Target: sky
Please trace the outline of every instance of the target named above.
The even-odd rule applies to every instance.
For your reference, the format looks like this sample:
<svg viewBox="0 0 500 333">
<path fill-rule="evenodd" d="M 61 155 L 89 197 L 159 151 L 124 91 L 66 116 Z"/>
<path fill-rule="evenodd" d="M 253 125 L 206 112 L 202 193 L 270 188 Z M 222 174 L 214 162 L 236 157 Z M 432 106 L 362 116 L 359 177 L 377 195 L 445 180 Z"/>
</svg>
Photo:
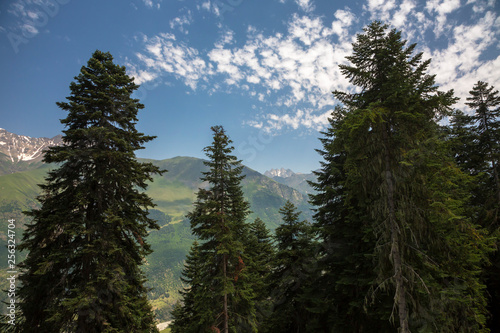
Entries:
<svg viewBox="0 0 500 333">
<path fill-rule="evenodd" d="M 95 50 L 109 51 L 117 64 L 126 66 L 127 72 L 141 86 L 134 94 L 146 107 L 140 111 L 137 127 L 143 133 L 158 137 L 136 153 L 139 157 L 161 159 L 182 156 L 204 157 L 203 149 L 212 141 L 211 125 L 223 125 L 233 142 L 235 155 L 246 165 L 260 172 L 275 168 L 289 168 L 296 172 L 308 173 L 320 167 L 321 131 L 327 128 L 329 115 L 337 103 L 332 94 L 333 90 L 352 91 L 353 87 L 340 71 L 339 64 L 346 64 L 356 37 L 372 20 L 379 20 L 402 32 L 403 38 L 417 45 L 416 52 L 424 52 L 424 59 L 433 59 L 427 73 L 435 75 L 441 91 L 453 89 L 460 101 L 453 107 L 467 111 L 464 102 L 475 83 L 481 79 L 500 90 L 500 0 L 482 0 L 199 0 L 1 0 L 0 8 L 0 127 L 17 134 L 35 137 L 53 137 L 65 129 L 58 121 L 67 115 L 55 105 L 69 96 L 69 86 Z"/>
</svg>

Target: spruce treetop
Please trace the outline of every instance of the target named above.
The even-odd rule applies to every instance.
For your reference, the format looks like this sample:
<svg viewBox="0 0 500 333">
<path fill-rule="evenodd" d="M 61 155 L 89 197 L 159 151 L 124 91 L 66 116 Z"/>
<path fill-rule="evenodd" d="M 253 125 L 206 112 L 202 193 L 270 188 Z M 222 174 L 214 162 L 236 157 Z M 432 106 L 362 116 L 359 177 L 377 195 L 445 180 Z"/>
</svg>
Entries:
<svg viewBox="0 0 500 333">
<path fill-rule="evenodd" d="M 378 21 L 374 21 L 368 27 L 364 28 L 364 34 L 358 34 L 356 40 L 353 44 L 353 55 L 346 57 L 352 64 L 339 66 L 341 71 L 350 82 L 361 89 L 361 93 L 350 93 L 339 91 L 332 92 L 346 107 L 364 109 L 370 107 L 381 106 L 395 111 L 416 110 L 423 113 L 428 118 L 432 119 L 437 116 L 448 115 L 451 111 L 448 107 L 458 99 L 453 97 L 453 90 L 446 92 L 440 92 L 435 84 L 435 75 L 430 75 L 426 73 L 431 60 L 422 60 L 423 53 L 414 54 L 416 43 L 406 46 L 407 41 L 402 39 L 401 32 L 394 29 L 387 31 L 389 26 Z"/>
</svg>

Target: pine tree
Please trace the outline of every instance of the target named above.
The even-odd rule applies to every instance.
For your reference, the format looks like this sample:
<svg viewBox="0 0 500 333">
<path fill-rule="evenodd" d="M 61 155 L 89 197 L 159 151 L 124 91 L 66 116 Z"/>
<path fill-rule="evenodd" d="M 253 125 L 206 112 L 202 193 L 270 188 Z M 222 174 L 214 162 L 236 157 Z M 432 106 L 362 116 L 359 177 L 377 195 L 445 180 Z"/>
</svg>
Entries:
<svg viewBox="0 0 500 333">
<path fill-rule="evenodd" d="M 471 91 L 466 103 L 474 112 L 470 115 L 457 111 L 452 119 L 452 127 L 450 135 L 453 152 L 458 165 L 473 178 L 468 214 L 476 224 L 481 225 L 487 229 L 492 237 L 496 238 L 496 249 L 500 245 L 499 238 L 499 227 L 498 216 L 500 205 L 499 159 L 500 155 L 500 97 L 492 85 L 490 88 L 486 82 L 478 81 Z M 500 301 L 500 256 L 497 252 L 491 255 L 491 265 L 485 267 L 485 277 L 490 298 L 489 302 L 490 318 L 488 327 L 493 331 L 500 330 L 500 309 L 498 305 Z"/>
<path fill-rule="evenodd" d="M 291 201 L 287 201 L 280 211 L 283 223 L 276 229 L 275 239 L 277 247 L 275 258 L 275 267 L 269 278 L 270 295 L 273 303 L 273 312 L 266 322 L 264 332 L 305 332 L 309 319 L 309 315 L 305 301 L 304 292 L 310 282 L 309 276 L 314 267 L 313 246 L 313 236 L 311 226 L 308 222 L 299 220 L 300 213 Z"/>
<path fill-rule="evenodd" d="M 442 332 L 480 331 L 485 324 L 484 292 L 478 276 L 479 268 L 490 248 L 487 239 L 463 214 L 467 193 L 459 185 L 468 178 L 455 167 L 438 136 L 439 132 L 436 120 L 449 113 L 449 108 L 455 100 L 452 92 L 440 92 L 434 82 L 434 77 L 425 73 L 431 60 L 422 61 L 422 54 L 413 55 L 416 44 L 408 46 L 397 30 L 386 31 L 388 27 L 379 22 L 373 22 L 358 36 L 353 46 L 353 56 L 346 57 L 352 65 L 341 65 L 341 70 L 351 83 L 359 87 L 359 93 L 333 92 L 344 105 L 344 109 L 334 115 L 341 118 L 332 121 L 333 127 L 325 141 L 325 156 L 332 152 L 334 156 L 328 156 L 316 187 L 320 192 L 312 201 L 321 204 L 316 214 L 321 235 L 330 251 L 346 251 L 345 258 L 331 264 L 337 271 L 326 272 L 332 277 L 330 292 L 337 288 L 349 307 L 341 312 L 353 313 L 357 310 L 350 305 L 365 302 L 367 310 L 379 303 L 374 313 L 367 312 L 368 317 L 391 320 L 401 333 L 414 329 L 437 329 Z M 353 244 L 349 236 L 357 229 L 356 239 L 364 241 L 364 246 Z M 360 264 L 368 271 L 357 278 L 353 275 Z M 363 325 L 355 328 L 360 332 L 370 331 L 375 328 Z M 344 289 L 343 284 L 356 286 L 355 290 Z M 329 207 L 341 207 L 338 212 L 331 212 Z M 328 215 L 333 216 L 333 221 L 327 222 Z M 367 257 L 373 260 L 371 269 Z M 359 262 L 348 262 L 359 257 Z"/>
<path fill-rule="evenodd" d="M 385 316 L 391 309 L 389 295 L 378 294 L 377 302 L 367 302 L 367 296 L 376 279 L 373 264 L 376 239 L 370 224 L 371 219 L 364 210 L 359 208 L 365 203 L 348 193 L 346 158 L 347 154 L 344 145 L 345 138 L 338 135 L 346 115 L 345 109 L 337 107 L 329 120 L 330 125 L 320 138 L 324 150 L 317 150 L 323 159 L 320 170 L 315 172 L 317 180 L 310 184 L 318 193 L 310 196 L 310 203 L 315 207 L 314 226 L 322 243 L 318 248 L 317 279 L 306 293 L 312 304 L 310 310 L 317 314 L 318 319 L 314 326 L 316 332 L 388 332 L 392 330 L 392 326 Z"/>
<path fill-rule="evenodd" d="M 270 232 L 264 223 L 260 218 L 256 218 L 253 223 L 249 224 L 249 233 L 246 244 L 247 249 L 245 258 L 249 264 L 247 265 L 251 279 L 254 283 L 252 288 L 255 294 L 255 302 L 257 313 L 257 321 L 261 323 L 270 315 L 271 307 L 271 303 L 269 298 L 270 292 L 268 283 L 271 272 L 274 266 L 274 261 L 275 253 Z"/>
<path fill-rule="evenodd" d="M 204 262 L 200 255 L 199 243 L 195 241 L 192 246 L 190 252 L 187 256 L 184 269 L 181 280 L 188 285 L 184 290 L 180 292 L 183 298 L 183 305 L 177 304 L 172 312 L 174 323 L 170 325 L 172 333 L 206 332 L 210 332 L 209 328 L 214 317 L 213 311 L 207 306 L 212 301 L 208 298 L 212 295 L 210 289 L 210 282 L 206 280 L 204 275 L 205 269 Z"/>
<path fill-rule="evenodd" d="M 232 141 L 228 137 L 221 126 L 216 126 L 211 128 L 214 134 L 213 144 L 204 149 L 209 160 L 204 163 L 209 167 L 209 171 L 203 173 L 202 181 L 209 184 L 209 189 L 199 189 L 194 210 L 187 215 L 191 222 L 192 233 L 201 241 L 198 247 L 200 261 L 204 263 L 201 275 L 206 293 L 198 298 L 190 295 L 191 291 L 183 297 L 194 299 L 194 308 L 204 308 L 211 312 L 209 322 L 204 321 L 195 323 L 195 331 L 203 332 L 212 330 L 224 332 L 256 332 L 255 295 L 245 256 L 245 242 L 244 237 L 248 235 L 248 226 L 245 221 L 249 213 L 249 204 L 244 200 L 240 182 L 243 180 L 241 162 L 230 153 L 235 149 L 231 145 Z M 189 311 L 185 307 L 184 312 Z M 187 272 L 191 269 L 186 267 Z"/>
<path fill-rule="evenodd" d="M 493 229 L 499 227 L 498 217 L 500 206 L 500 182 L 499 178 L 500 168 L 499 164 L 500 158 L 500 98 L 498 90 L 494 90 L 493 86 L 488 88 L 488 84 L 479 80 L 470 92 L 471 96 L 467 98 L 468 102 L 467 105 L 476 111 L 470 118 L 472 132 L 478 144 L 473 148 L 477 149 L 476 154 L 480 156 L 480 160 L 476 164 L 477 172 L 484 172 L 487 176 L 486 182 L 481 190 L 490 194 L 485 199 L 485 206 L 486 210 L 484 218 L 483 225 L 486 225 Z"/>
<path fill-rule="evenodd" d="M 153 174 L 163 172 L 149 163 L 142 163 L 136 160 L 134 152 L 154 138 L 136 131 L 137 112 L 145 107 L 130 96 L 138 87 L 126 73 L 125 68 L 114 64 L 111 54 L 96 51 L 70 86 L 71 92 L 67 102 L 56 103 L 69 114 L 61 121 L 65 126 L 62 146 L 51 147 L 45 154 L 44 162 L 58 164 L 57 168 L 51 171 L 42 187 L 43 193 L 38 199 L 42 206 L 29 212 L 34 220 L 25 233 L 20 249 L 30 252 L 22 265 L 23 273 L 20 277 L 22 284 L 19 290 L 20 304 L 26 322 L 19 330 L 26 332 L 156 332 L 153 313 L 146 297 L 145 277 L 139 267 L 152 249 L 146 241 L 148 228 L 157 228 L 156 222 L 148 218 L 148 208 L 154 205 L 144 191 Z"/>
</svg>

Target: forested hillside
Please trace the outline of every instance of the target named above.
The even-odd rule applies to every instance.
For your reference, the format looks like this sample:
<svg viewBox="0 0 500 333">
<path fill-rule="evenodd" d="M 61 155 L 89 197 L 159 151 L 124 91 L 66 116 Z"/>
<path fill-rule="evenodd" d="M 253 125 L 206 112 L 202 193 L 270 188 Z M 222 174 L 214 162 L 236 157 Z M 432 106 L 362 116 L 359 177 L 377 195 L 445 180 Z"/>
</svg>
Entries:
<svg viewBox="0 0 500 333">
<path fill-rule="evenodd" d="M 155 176 L 146 191 L 157 205 L 151 212 L 151 217 L 159 222 L 160 230 L 151 230 L 149 236 L 153 252 L 148 258 L 148 263 L 144 268 L 149 281 L 147 285 L 154 289 L 148 294 L 158 316 L 163 322 L 169 318 L 172 307 L 179 298 L 178 291 L 183 286 L 179 279 L 185 257 L 194 238 L 184 217 L 191 209 L 197 190 L 206 186 L 200 180 L 201 172 L 207 170 L 201 159 L 186 157 L 177 157 L 161 161 L 146 160 L 169 172 L 161 176 Z M 244 168 L 244 195 L 252 204 L 253 211 L 249 218 L 253 219 L 260 215 L 268 228 L 273 229 L 280 223 L 279 208 L 288 200 L 294 202 L 311 220 L 311 213 L 307 198 L 294 189 L 282 185 L 248 168 Z M 44 165 L 31 170 L 0 176 L 0 202 L 4 203 L 0 210 L 2 216 L 17 219 L 20 229 L 31 219 L 22 214 L 22 210 L 37 207 L 36 197 L 40 192 L 38 184 L 42 184 L 49 170 L 56 167 L 52 165 Z M 0 231 L 2 253 L 7 254 L 6 243 L 6 230 Z M 8 262 L 1 262 L 0 266 L 4 271 Z"/>
<path fill-rule="evenodd" d="M 321 166 L 312 176 L 295 182 L 302 192 L 275 181 L 243 165 L 229 133 L 220 125 L 211 127 L 212 139 L 203 149 L 207 159 L 179 157 L 163 160 L 137 159 L 134 153 L 154 138 L 135 129 L 142 103 L 131 95 L 138 87 L 122 66 L 114 64 L 112 54 L 96 51 L 70 85 L 71 95 L 58 105 L 66 114 L 62 142 L 54 142 L 34 164 L 1 155 L 0 210 L 3 220 L 16 219 L 16 247 L 6 229 L 0 231 L 0 240 L 5 257 L 15 248 L 20 272 L 15 291 L 18 303 L 11 325 L 2 326 L 9 332 L 155 332 L 157 320 L 173 319 L 171 332 L 495 332 L 500 330 L 500 269 L 499 242 L 500 176 L 500 98 L 498 89 L 479 79 L 471 89 L 464 111 L 453 109 L 457 100 L 453 90 L 442 91 L 429 71 L 431 61 L 404 40 L 401 32 L 375 20 L 358 35 L 340 71 L 354 88 L 332 91 L 338 102 L 321 137 L 321 148 L 317 150 Z M 0 264 L 2 283 L 7 283 L 7 266 Z"/>
</svg>

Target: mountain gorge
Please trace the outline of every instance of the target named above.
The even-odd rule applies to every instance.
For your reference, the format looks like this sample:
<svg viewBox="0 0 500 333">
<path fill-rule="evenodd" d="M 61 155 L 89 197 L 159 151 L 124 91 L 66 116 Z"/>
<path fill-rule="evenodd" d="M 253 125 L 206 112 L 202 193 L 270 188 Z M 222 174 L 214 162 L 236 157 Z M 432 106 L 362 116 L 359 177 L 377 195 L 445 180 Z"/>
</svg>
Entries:
<svg viewBox="0 0 500 333">
<path fill-rule="evenodd" d="M 147 259 L 147 263 L 143 267 L 148 279 L 148 285 L 151 289 L 149 296 L 159 319 L 168 320 L 171 308 L 179 298 L 178 290 L 183 287 L 179 278 L 182 270 L 185 257 L 194 239 L 191 233 L 189 221 L 184 216 L 193 208 L 192 204 L 196 197 L 197 190 L 208 185 L 200 181 L 202 172 L 208 170 L 201 159 L 190 157 L 177 157 L 163 160 L 140 159 L 145 162 L 150 162 L 169 172 L 154 176 L 148 187 L 147 192 L 156 205 L 150 212 L 152 218 L 158 221 L 161 230 L 150 230 L 149 241 L 154 252 Z M 2 130 L 0 139 L 2 146 L 0 164 L 0 215 L 5 220 L 14 218 L 18 223 L 17 241 L 21 240 L 22 229 L 29 219 L 21 211 L 37 207 L 36 197 L 40 192 L 38 184 L 43 183 L 47 172 L 56 166 L 42 163 L 43 151 L 46 147 L 62 143 L 60 136 L 49 139 L 38 139 L 19 136 Z M 252 212 L 249 217 L 249 222 L 260 216 L 269 229 L 273 230 L 282 222 L 279 210 L 288 200 L 295 204 L 302 213 L 301 218 L 311 220 L 312 215 L 306 194 L 263 175 L 245 166 L 242 172 L 245 176 L 242 184 L 246 199 L 250 203 Z M 5 250 L 7 229 L 3 227 L 0 231 L 0 254 Z M 6 274 L 6 263 L 1 263 L 0 279 Z"/>
</svg>

